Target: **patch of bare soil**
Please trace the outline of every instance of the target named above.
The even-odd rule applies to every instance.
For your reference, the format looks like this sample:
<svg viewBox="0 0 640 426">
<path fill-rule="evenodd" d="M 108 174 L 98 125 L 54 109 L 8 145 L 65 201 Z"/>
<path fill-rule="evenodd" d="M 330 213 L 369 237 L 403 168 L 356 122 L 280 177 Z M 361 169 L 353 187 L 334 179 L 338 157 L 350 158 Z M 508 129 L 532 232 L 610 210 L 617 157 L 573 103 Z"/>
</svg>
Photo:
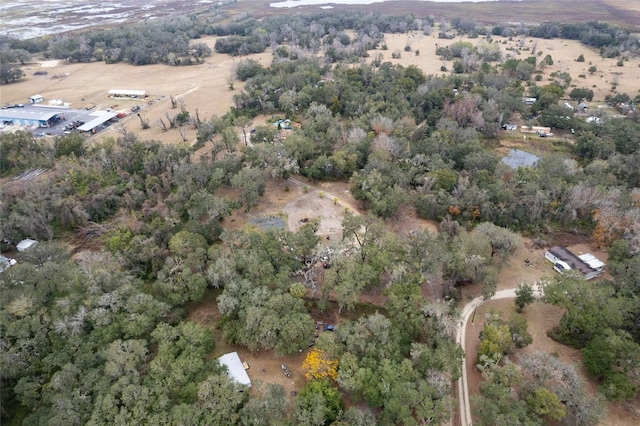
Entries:
<svg viewBox="0 0 640 426">
<path fill-rule="evenodd" d="M 247 212 L 242 209 L 235 211 L 229 218 L 225 219 L 224 229 L 241 229 L 251 225 L 252 220 L 270 216 L 278 216 L 283 218 L 289 231 L 297 231 L 306 220 L 319 219 L 320 223 L 317 233 L 321 238 L 321 245 L 330 246 L 341 239 L 342 235 L 341 223 L 346 209 L 359 213 L 354 207 L 354 201 L 348 191 L 348 184 L 341 182 L 333 182 L 313 183 L 300 176 L 296 176 L 287 181 L 268 179 L 264 196 L 260 200 L 259 205 Z M 226 195 L 231 198 L 235 198 L 234 190 L 223 190 L 222 195 Z"/>
<path fill-rule="evenodd" d="M 530 240 L 526 238 L 522 238 L 522 244 L 520 249 L 513 255 L 509 259 L 506 265 L 499 273 L 497 290 L 514 288 L 523 283 L 533 284 L 537 282 L 544 276 L 553 273 L 551 262 L 546 261 L 544 257 L 545 249 L 538 249 L 533 247 Z"/>
<path fill-rule="evenodd" d="M 418 230 L 428 230 L 434 233 L 438 233 L 438 221 L 421 219 L 417 214 L 414 207 L 411 205 L 402 205 L 395 215 L 387 221 L 388 229 L 393 232 L 400 234 L 408 235 L 411 231 Z"/>
</svg>

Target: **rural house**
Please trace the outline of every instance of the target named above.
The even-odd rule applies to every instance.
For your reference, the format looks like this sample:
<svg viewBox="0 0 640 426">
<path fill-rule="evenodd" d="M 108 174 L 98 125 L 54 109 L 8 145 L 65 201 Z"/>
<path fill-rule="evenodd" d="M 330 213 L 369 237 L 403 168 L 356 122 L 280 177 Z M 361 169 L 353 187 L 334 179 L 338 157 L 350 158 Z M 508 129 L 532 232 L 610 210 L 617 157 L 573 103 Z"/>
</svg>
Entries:
<svg viewBox="0 0 640 426">
<path fill-rule="evenodd" d="M 592 279 L 600 275 L 603 271 L 605 264 L 590 253 L 580 255 L 576 255 L 565 247 L 555 246 L 546 251 L 545 258 L 554 264 L 554 270 L 562 274 L 566 271 L 571 270 L 576 270 L 583 274 L 586 280 Z"/>
</svg>

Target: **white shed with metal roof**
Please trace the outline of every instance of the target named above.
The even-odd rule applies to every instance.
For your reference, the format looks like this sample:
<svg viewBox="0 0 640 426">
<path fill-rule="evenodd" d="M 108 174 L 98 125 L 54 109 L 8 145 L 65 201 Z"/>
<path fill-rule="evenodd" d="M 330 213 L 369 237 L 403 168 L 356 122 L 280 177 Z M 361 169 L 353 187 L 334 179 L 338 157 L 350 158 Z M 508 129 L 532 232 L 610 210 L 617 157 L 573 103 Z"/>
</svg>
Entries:
<svg viewBox="0 0 640 426">
<path fill-rule="evenodd" d="M 108 95 L 112 97 L 123 98 L 141 98 L 148 97 L 149 95 L 148 91 L 140 90 L 118 89 L 112 89 L 108 91 Z"/>
<path fill-rule="evenodd" d="M 21 252 L 26 250 L 38 243 L 38 241 L 30 238 L 28 238 L 19 242 L 16 247 L 17 251 Z"/>
<path fill-rule="evenodd" d="M 246 386 L 251 387 L 251 381 L 239 356 L 237 352 L 232 352 L 224 355 L 218 358 L 219 363 L 227 367 L 229 377 L 233 380 Z"/>
</svg>

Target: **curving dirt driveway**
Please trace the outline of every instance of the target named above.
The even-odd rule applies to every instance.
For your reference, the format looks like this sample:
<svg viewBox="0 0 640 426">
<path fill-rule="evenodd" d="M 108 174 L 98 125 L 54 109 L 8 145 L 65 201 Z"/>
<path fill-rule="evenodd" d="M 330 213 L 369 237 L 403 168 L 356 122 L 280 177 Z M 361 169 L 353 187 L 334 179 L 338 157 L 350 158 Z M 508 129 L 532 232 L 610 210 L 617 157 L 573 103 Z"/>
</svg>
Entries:
<svg viewBox="0 0 640 426">
<path fill-rule="evenodd" d="M 462 373 L 461 377 L 458 381 L 458 394 L 460 413 L 460 422 L 461 426 L 472 426 L 472 421 L 467 379 L 466 355 L 462 362 Z M 461 320 L 458 327 L 456 335 L 456 340 L 465 351 L 466 333 L 466 325 L 468 320 L 471 315 L 485 300 L 481 296 L 475 298 L 470 302 L 464 306 L 461 316 Z M 498 291 L 490 300 L 496 300 L 516 297 L 516 288 L 511 288 Z M 536 285 L 534 285 L 534 294 L 536 298 L 542 297 L 542 290 Z"/>
</svg>

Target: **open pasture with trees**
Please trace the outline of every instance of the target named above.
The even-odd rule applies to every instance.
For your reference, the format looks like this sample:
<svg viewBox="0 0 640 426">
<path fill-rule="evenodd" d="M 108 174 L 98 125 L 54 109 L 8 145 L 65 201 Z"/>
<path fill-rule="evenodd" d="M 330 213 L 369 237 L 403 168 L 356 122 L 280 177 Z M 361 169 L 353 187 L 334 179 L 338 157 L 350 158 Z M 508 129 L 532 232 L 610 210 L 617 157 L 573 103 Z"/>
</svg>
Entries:
<svg viewBox="0 0 640 426">
<path fill-rule="evenodd" d="M 275 17 L 258 21 L 247 15 L 214 24 L 192 16 L 193 34 L 184 20 L 134 28 L 148 37 L 149 65 L 135 66 L 135 53 L 119 44 L 133 36 L 122 29 L 56 37 L 45 46 L 9 40 L 2 48 L 46 56 L 48 69 L 14 57 L 9 66 L 27 73 L 1 89 L 15 103 L 36 92 L 77 103 L 107 104 L 106 90 L 127 84 L 151 92 L 151 102 L 110 131 L 87 139 L 78 134 L 40 138 L 26 131 L 0 133 L 0 172 L 4 181 L 0 209 L 0 241 L 8 252 L 25 236 L 41 242 L 16 256 L 18 263 L 0 274 L 0 355 L 3 420 L 39 424 L 185 423 L 194 424 L 438 424 L 448 421 L 455 405 L 451 384 L 460 377 L 463 352 L 455 340 L 459 308 L 471 290 L 489 300 L 497 289 L 532 281 L 507 281 L 511 261 L 521 263 L 523 250 L 541 250 L 567 235 L 609 250 L 609 274 L 593 283 L 569 274 L 545 280 L 545 302 L 558 306 L 559 319 L 548 335 L 578 352 L 598 395 L 587 392 L 576 367 L 550 354 L 533 353 L 512 364 L 505 358 L 546 331 L 527 321 L 526 290 L 519 297 L 524 316 L 491 314 L 484 325 L 475 359 L 486 377 L 474 402 L 477 422 L 595 424 L 604 414 L 592 400 L 628 401 L 631 412 L 640 390 L 639 268 L 640 256 L 640 148 L 638 111 L 638 39 L 608 24 L 484 27 L 461 19 L 437 23 L 432 17 L 323 13 L 313 17 Z M 239 348 L 253 360 L 260 381 L 249 391 L 240 389 L 214 359 L 224 349 Z M 504 149 L 533 149 L 540 159 L 532 166 L 513 168 L 501 162 Z M 507 132 L 503 123 L 551 127 L 556 136 Z M 598 121 L 562 105 L 586 101 Z M 34 167 L 48 171 L 32 181 L 10 178 Z M 292 382 L 284 384 L 278 361 L 294 362 Z M 155 40 L 165 24 L 174 36 Z M 584 77 L 574 75 L 575 67 L 588 67 Z"/>
</svg>

